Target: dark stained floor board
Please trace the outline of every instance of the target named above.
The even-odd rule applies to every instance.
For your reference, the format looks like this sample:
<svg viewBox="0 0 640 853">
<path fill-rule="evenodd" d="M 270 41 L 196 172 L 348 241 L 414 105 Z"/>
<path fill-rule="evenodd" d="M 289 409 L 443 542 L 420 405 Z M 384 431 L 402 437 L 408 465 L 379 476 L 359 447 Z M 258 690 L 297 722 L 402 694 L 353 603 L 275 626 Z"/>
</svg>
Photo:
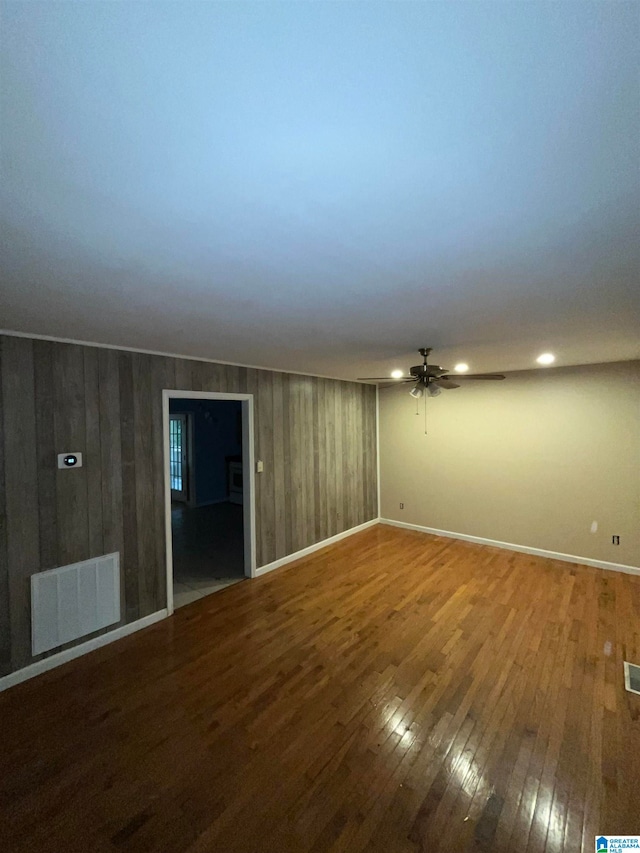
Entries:
<svg viewBox="0 0 640 853">
<path fill-rule="evenodd" d="M 624 691 L 621 660 L 638 654 L 640 578 L 378 525 L 259 579 L 238 584 L 181 609 L 169 620 L 0 695 L 0 727 L 10 747 L 0 752 L 0 823 L 4 849 L 139 851 L 376 851 L 575 851 L 592 849 L 595 834 L 639 834 L 640 816 L 637 807 L 640 698 Z"/>
</svg>

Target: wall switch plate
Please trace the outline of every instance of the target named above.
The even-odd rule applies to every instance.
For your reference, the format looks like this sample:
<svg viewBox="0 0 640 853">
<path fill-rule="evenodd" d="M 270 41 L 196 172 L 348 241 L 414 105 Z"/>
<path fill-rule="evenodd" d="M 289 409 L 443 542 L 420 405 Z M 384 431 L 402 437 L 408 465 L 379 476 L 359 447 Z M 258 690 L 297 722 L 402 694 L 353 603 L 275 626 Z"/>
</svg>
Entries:
<svg viewBox="0 0 640 853">
<path fill-rule="evenodd" d="M 640 666 L 624 661 L 625 688 L 629 691 L 640 695 Z"/>
<path fill-rule="evenodd" d="M 612 544 L 615 545 L 619 545 L 620 543 L 620 539 L 619 535 L 613 535 L 612 538 Z"/>
<path fill-rule="evenodd" d="M 261 474 L 264 470 L 264 465 L 263 461 L 259 460 L 258 460 L 256 464 L 256 472 Z"/>
<path fill-rule="evenodd" d="M 400 503 L 400 505 L 399 505 L 401 510 L 404 509 L 404 503 Z"/>
<path fill-rule="evenodd" d="M 82 452 L 65 452 L 57 455 L 57 467 L 60 469 L 79 468 L 83 467 Z"/>
</svg>

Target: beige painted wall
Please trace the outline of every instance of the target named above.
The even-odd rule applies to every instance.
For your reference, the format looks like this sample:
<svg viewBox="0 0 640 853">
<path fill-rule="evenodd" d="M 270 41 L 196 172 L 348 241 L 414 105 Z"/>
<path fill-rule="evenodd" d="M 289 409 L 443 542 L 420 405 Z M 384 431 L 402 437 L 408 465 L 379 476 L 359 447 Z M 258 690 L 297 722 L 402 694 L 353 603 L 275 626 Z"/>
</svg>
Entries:
<svg viewBox="0 0 640 853">
<path fill-rule="evenodd" d="M 509 374 L 505 382 L 472 382 L 427 401 L 428 435 L 424 434 L 424 401 L 419 402 L 420 415 L 416 417 L 416 404 L 403 385 L 380 391 L 381 516 L 388 519 L 631 566 L 640 566 L 640 361 L 569 368 L 553 368 Z M 611 545 L 612 534 L 620 535 L 620 546 Z M 597 533 L 589 532 L 594 519 L 599 523 Z"/>
</svg>

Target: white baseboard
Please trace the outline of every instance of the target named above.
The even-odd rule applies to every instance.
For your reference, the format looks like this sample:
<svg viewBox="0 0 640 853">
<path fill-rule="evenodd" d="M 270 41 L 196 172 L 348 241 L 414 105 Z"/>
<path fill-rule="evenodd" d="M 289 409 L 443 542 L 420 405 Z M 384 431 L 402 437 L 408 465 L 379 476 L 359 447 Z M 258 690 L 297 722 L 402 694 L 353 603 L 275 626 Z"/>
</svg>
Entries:
<svg viewBox="0 0 640 853">
<path fill-rule="evenodd" d="M 328 538 L 298 551 L 258 568 L 255 574 L 256 577 L 267 573 L 302 558 L 339 541 L 349 537 L 361 531 L 378 524 L 380 519 L 376 518 Z"/>
<path fill-rule="evenodd" d="M 584 565 L 636 575 L 640 575 L 640 567 L 636 567 L 567 554 L 521 545 L 510 543 L 459 533 L 451 532 L 393 520 L 381 518 L 380 523 L 401 528 L 415 530 L 424 533 L 467 541 L 478 544 L 490 546 L 577 564 Z"/>
<path fill-rule="evenodd" d="M 0 692 L 88 653 L 149 626 L 167 617 L 168 613 L 167 609 L 163 609 L 78 645 L 50 656 L 0 678 Z"/>
</svg>

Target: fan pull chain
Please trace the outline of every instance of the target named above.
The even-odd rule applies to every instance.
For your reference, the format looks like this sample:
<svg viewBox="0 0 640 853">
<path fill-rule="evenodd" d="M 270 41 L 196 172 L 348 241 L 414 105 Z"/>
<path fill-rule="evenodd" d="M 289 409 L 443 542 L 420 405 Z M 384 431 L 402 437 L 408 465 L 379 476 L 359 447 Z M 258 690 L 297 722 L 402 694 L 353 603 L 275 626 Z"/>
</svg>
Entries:
<svg viewBox="0 0 640 853">
<path fill-rule="evenodd" d="M 416 399 L 416 416 L 420 415 L 419 414 L 419 399 Z"/>
<path fill-rule="evenodd" d="M 424 401 L 424 432 L 426 436 L 427 434 L 427 407 L 426 396 L 425 394 Z"/>
</svg>

